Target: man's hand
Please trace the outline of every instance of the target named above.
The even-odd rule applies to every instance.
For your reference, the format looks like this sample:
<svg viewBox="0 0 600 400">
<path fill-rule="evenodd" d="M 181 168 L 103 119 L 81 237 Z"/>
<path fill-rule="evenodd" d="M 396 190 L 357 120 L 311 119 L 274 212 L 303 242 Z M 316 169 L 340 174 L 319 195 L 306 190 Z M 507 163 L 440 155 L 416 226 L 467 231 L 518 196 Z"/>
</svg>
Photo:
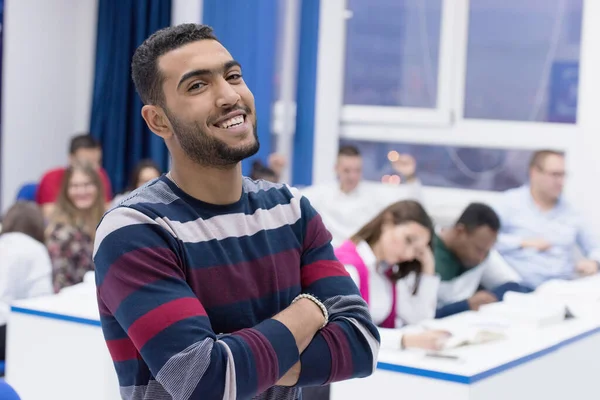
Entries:
<svg viewBox="0 0 600 400">
<path fill-rule="evenodd" d="M 272 318 L 277 320 L 287 326 L 294 335 L 299 353 L 302 353 L 310 343 L 325 321 L 323 313 L 319 306 L 309 299 L 301 298 L 278 314 Z"/>
<path fill-rule="evenodd" d="M 576 270 L 579 275 L 584 276 L 588 276 L 596 274 L 598 271 L 598 264 L 595 260 L 583 259 L 585 260 L 580 260 L 576 265 Z"/>
<path fill-rule="evenodd" d="M 522 241 L 521 246 L 523 248 L 533 248 L 541 252 L 549 250 L 552 247 L 551 243 L 544 239 L 540 238 L 534 238 L 530 239 L 527 239 Z"/>
<path fill-rule="evenodd" d="M 449 332 L 440 330 L 433 330 L 415 334 L 405 334 L 402 338 L 402 347 L 407 348 L 418 348 L 437 351 L 442 349 L 445 343 L 451 335 Z"/>
<path fill-rule="evenodd" d="M 480 306 L 487 304 L 493 303 L 498 301 L 497 297 L 493 293 L 483 290 L 475 293 L 472 297 L 467 300 L 469 305 L 470 309 L 475 311 L 479 310 Z"/>
<path fill-rule="evenodd" d="M 397 172 L 408 182 L 415 180 L 416 165 L 416 161 L 412 155 L 408 154 L 400 154 L 397 160 L 391 162 L 393 168 Z"/>
</svg>

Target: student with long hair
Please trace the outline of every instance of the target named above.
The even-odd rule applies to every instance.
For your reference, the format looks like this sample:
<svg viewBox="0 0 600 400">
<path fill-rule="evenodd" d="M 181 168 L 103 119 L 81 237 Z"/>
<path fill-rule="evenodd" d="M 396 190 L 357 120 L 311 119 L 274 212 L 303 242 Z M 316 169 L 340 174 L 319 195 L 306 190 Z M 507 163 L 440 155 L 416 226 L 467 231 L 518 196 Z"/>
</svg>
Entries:
<svg viewBox="0 0 600 400">
<path fill-rule="evenodd" d="M 5 359 L 5 350 L 6 325 L 10 308 L 12 301 L 52 294 L 52 265 L 44 241 L 44 220 L 41 209 L 33 202 L 16 202 L 6 213 L 2 221 L 2 231 L 0 235 L 0 361 Z"/>
<path fill-rule="evenodd" d="M 162 173 L 160 168 L 152 159 L 143 159 L 137 163 L 134 169 L 131 173 L 128 185 L 124 192 L 115 197 L 111 205 L 113 207 L 118 205 L 130 195 L 134 190 L 155 179 L 160 177 Z"/>
<path fill-rule="evenodd" d="M 418 323 L 435 317 L 438 290 L 440 279 L 435 272 L 435 264 L 432 249 L 432 240 L 434 232 L 432 221 L 422 206 L 417 201 L 405 200 L 391 204 L 365 225 L 349 240 L 336 249 L 336 256 L 345 266 L 359 288 L 361 294 L 368 304 L 374 321 L 380 328 L 397 328 Z M 400 341 L 401 347 L 417 347 L 435 349 L 439 347 L 447 333 L 434 331 L 402 335 Z"/>
<path fill-rule="evenodd" d="M 101 179 L 95 169 L 87 165 L 75 165 L 67 169 L 56 204 L 47 229 L 47 244 L 53 264 L 53 283 L 55 292 L 59 292 L 62 288 L 82 282 L 85 273 L 94 269 L 92 260 L 93 244 L 96 228 L 105 211 L 104 190 Z"/>
</svg>

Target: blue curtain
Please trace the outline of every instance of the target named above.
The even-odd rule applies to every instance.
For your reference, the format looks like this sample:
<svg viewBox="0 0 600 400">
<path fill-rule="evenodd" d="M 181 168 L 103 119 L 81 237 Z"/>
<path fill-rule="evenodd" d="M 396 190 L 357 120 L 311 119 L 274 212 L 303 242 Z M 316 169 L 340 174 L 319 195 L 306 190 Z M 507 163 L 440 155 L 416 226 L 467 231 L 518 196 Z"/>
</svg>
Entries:
<svg viewBox="0 0 600 400">
<path fill-rule="evenodd" d="M 271 116 L 274 97 L 274 74 L 275 64 L 278 6 L 279 0 L 261 0 L 257 1 L 243 0 L 203 0 L 203 23 L 213 27 L 216 35 L 220 42 L 227 48 L 234 58 L 241 63 L 245 82 L 254 94 L 257 112 L 258 134 L 261 146 L 258 156 L 265 163 L 271 151 Z M 242 164 L 244 174 L 248 174 L 250 170 L 251 160 L 245 160 Z"/>
<path fill-rule="evenodd" d="M 130 172 L 138 161 L 145 158 L 152 158 L 165 172 L 169 162 L 168 153 L 163 141 L 148 130 L 140 114 L 142 103 L 135 90 L 130 73 L 131 60 L 136 48 L 151 34 L 161 28 L 169 26 L 171 22 L 171 0 L 99 0 L 94 87 L 90 132 L 102 142 L 104 156 L 103 164 L 117 193 L 126 186 Z"/>
<path fill-rule="evenodd" d="M 314 142 L 314 124 L 316 93 L 319 16 L 320 0 L 302 0 L 301 5 L 300 35 L 296 100 L 297 105 L 296 124 L 296 129 L 294 140 L 292 171 L 292 183 L 299 186 L 310 185 L 312 181 Z"/>
</svg>

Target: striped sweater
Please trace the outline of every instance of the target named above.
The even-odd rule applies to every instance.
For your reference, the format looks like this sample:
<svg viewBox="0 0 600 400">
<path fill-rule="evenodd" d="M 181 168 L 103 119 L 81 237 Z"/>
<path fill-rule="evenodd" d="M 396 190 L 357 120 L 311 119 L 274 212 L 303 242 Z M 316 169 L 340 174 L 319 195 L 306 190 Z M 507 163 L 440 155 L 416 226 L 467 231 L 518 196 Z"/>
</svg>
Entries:
<svg viewBox="0 0 600 400">
<path fill-rule="evenodd" d="M 232 205 L 211 205 L 192 198 L 163 176 L 133 193 L 121 204 L 107 213 L 98 227 L 94 251 L 98 300 L 103 332 L 118 375 L 123 399 L 297 399 L 301 397 L 301 387 L 326 384 L 331 382 L 370 375 L 375 368 L 379 345 L 379 335 L 355 284 L 335 257 L 330 242 L 331 236 L 307 199 L 288 186 L 244 179 L 242 197 Z M 286 326 L 270 318 L 288 306 L 299 293 L 310 293 L 322 300 L 330 313 L 330 323 L 318 332 L 306 350 L 300 356 L 293 336 Z M 297 388 L 272 386 L 299 360 L 302 368 Z"/>
</svg>

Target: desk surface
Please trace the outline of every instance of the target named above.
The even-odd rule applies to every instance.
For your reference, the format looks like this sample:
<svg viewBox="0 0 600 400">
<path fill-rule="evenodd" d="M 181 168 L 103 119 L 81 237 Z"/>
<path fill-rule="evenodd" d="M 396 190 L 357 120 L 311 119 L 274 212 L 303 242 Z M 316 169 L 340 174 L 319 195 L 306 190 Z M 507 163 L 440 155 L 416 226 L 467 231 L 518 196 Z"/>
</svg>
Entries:
<svg viewBox="0 0 600 400">
<path fill-rule="evenodd" d="M 521 327 L 511 330 L 508 339 L 476 346 L 468 346 L 447 351 L 447 354 L 458 356 L 460 360 L 449 360 L 425 357 L 425 352 L 414 350 L 396 350 L 386 345 L 384 340 L 379 356 L 378 369 L 458 383 L 471 384 L 538 358 L 591 335 L 600 334 L 600 318 L 596 320 L 582 319 L 575 319 L 540 328 Z M 94 284 L 85 283 L 63 290 L 59 295 L 25 300 L 14 303 L 11 309 L 13 313 L 25 314 L 83 324 L 100 326 L 99 314 L 97 306 Z M 454 325 L 472 326 L 489 323 L 488 319 L 475 312 L 467 312 L 449 318 Z"/>
<path fill-rule="evenodd" d="M 91 325 L 100 326 L 100 320 L 95 291 L 95 287 L 93 283 L 84 283 L 64 289 L 59 294 L 46 297 L 41 297 L 18 301 L 13 303 L 10 311 L 22 314 L 27 314 L 67 321 Z"/>
<path fill-rule="evenodd" d="M 425 351 L 415 350 L 396 350 L 389 348 L 382 348 L 379 355 L 378 368 L 394 372 L 410 374 L 457 383 L 471 384 L 546 355 L 563 347 L 583 339 L 591 335 L 600 334 L 600 320 L 593 321 L 573 319 L 557 324 L 535 329 L 530 327 L 522 327 L 511 330 L 507 339 L 485 344 L 468 346 L 443 352 L 460 358 L 457 360 L 425 357 Z M 476 312 L 467 312 L 453 317 L 456 323 L 476 324 L 482 320 Z"/>
</svg>

